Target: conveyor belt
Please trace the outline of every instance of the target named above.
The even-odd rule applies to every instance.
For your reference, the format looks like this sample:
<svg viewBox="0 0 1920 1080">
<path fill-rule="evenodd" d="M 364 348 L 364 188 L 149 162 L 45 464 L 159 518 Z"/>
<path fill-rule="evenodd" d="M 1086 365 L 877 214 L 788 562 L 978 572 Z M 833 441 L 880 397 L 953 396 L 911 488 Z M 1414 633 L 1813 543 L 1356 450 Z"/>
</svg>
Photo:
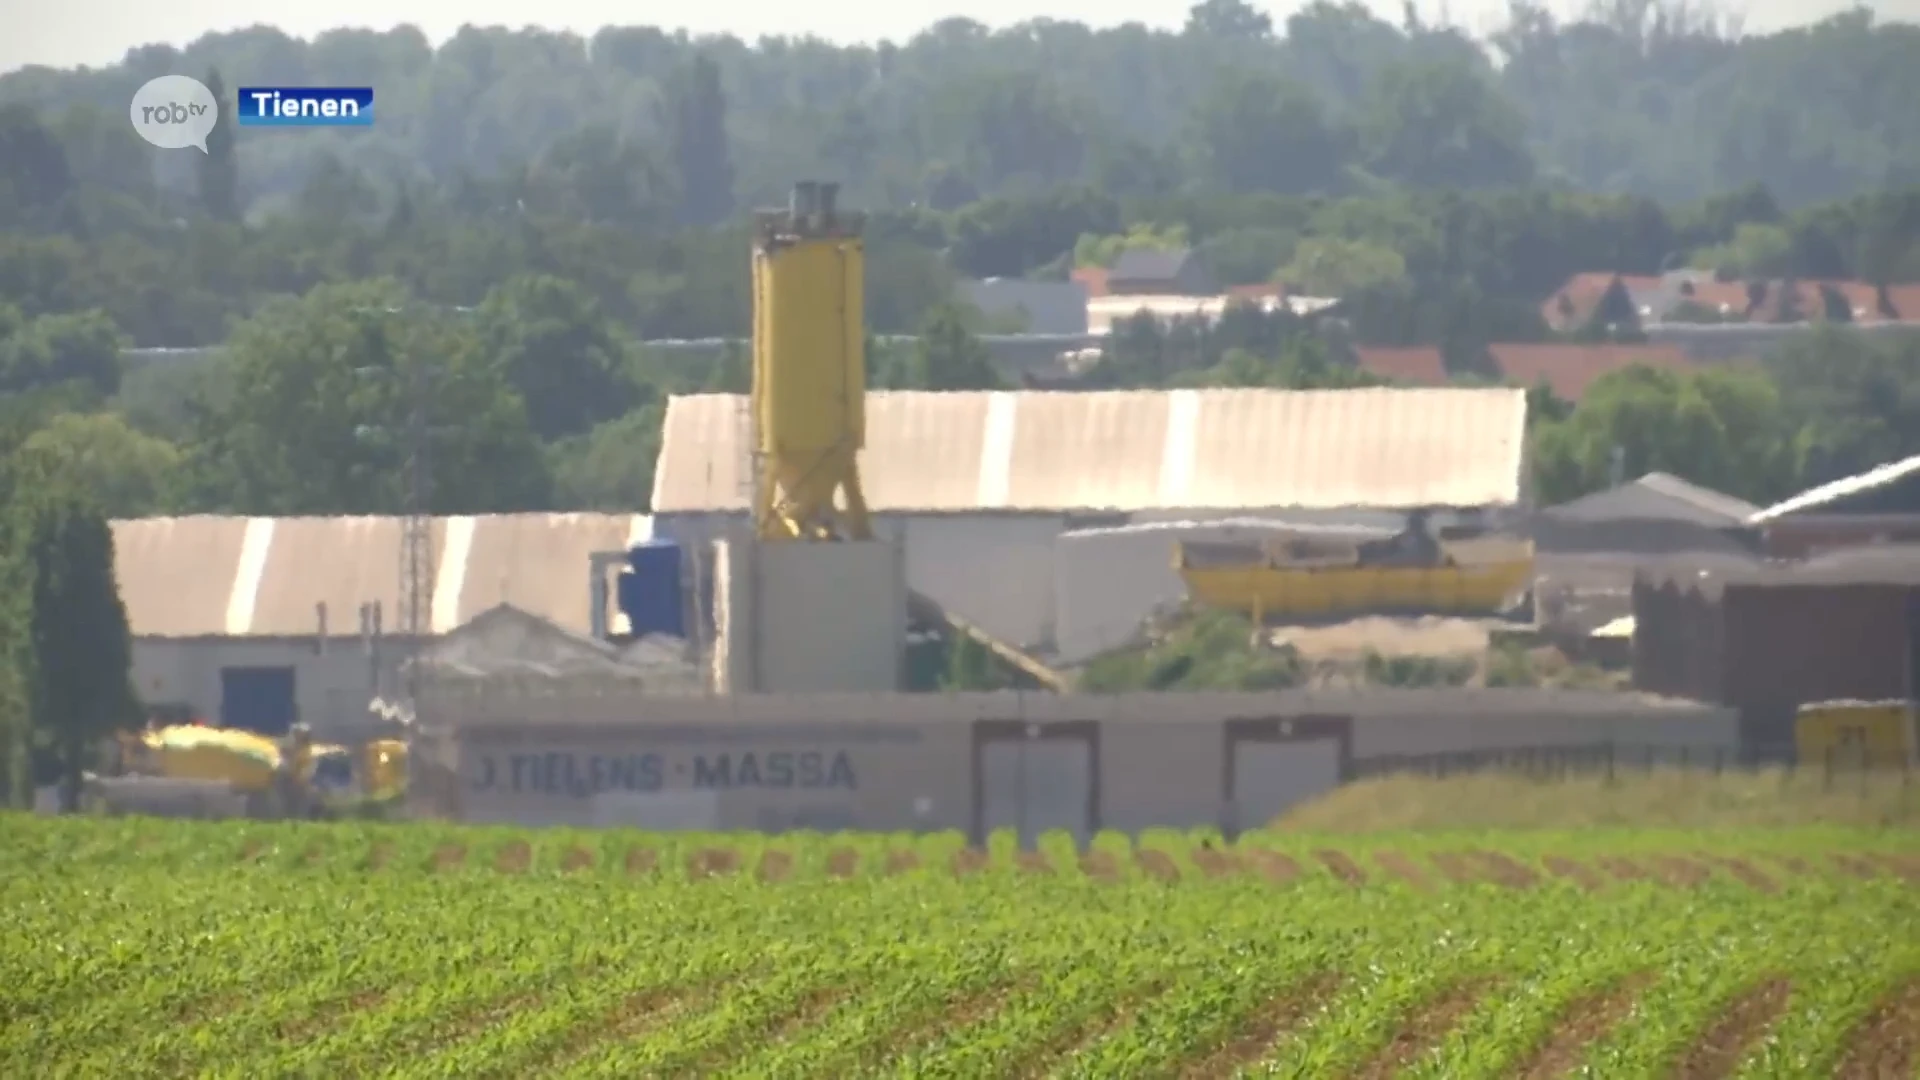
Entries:
<svg viewBox="0 0 1920 1080">
<path fill-rule="evenodd" d="M 909 591 L 909 614 L 921 622 L 941 625 L 976 642 L 1008 664 L 1029 676 L 1045 688 L 1057 693 L 1067 693 L 1070 683 L 1068 678 L 1025 652 L 1002 641 L 961 617 L 948 612 L 939 603 L 919 592 Z"/>
</svg>

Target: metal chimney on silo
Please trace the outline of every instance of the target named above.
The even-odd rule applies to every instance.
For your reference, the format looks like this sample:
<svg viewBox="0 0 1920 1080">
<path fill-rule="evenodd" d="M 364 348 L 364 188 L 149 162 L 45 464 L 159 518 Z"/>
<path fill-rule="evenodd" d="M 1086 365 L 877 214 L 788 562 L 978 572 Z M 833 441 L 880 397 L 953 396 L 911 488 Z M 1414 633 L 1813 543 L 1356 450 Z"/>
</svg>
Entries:
<svg viewBox="0 0 1920 1080">
<path fill-rule="evenodd" d="M 813 216 L 819 204 L 820 185 L 813 181 L 800 181 L 795 183 L 791 194 L 789 212 L 793 227 L 797 229 L 802 228 Z"/>
</svg>

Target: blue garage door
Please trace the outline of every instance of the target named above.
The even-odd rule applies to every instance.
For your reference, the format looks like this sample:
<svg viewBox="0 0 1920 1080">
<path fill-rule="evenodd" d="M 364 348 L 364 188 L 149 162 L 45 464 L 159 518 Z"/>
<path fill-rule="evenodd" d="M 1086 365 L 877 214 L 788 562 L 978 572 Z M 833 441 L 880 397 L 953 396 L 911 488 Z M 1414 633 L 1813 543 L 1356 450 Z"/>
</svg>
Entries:
<svg viewBox="0 0 1920 1080">
<path fill-rule="evenodd" d="M 228 667 L 222 669 L 221 725 L 225 727 L 244 729 L 271 736 L 285 735 L 296 718 L 295 673 L 293 667 Z"/>
</svg>

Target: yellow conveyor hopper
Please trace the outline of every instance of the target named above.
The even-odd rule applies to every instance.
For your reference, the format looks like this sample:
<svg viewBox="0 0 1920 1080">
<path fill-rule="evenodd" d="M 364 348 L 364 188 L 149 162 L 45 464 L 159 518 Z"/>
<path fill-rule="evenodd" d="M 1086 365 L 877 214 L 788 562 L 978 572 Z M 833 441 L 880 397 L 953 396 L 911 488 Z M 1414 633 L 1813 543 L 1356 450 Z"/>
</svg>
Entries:
<svg viewBox="0 0 1920 1080">
<path fill-rule="evenodd" d="M 1176 544 L 1175 564 L 1191 599 L 1197 605 L 1245 613 L 1258 622 L 1385 613 L 1496 616 L 1513 608 L 1531 585 L 1534 574 L 1534 555 L 1531 541 L 1498 537 L 1480 537 L 1442 545 L 1444 559 L 1434 566 L 1364 565 L 1356 552 L 1349 556 L 1303 560 L 1287 557 L 1276 544 L 1204 545 Z"/>
</svg>

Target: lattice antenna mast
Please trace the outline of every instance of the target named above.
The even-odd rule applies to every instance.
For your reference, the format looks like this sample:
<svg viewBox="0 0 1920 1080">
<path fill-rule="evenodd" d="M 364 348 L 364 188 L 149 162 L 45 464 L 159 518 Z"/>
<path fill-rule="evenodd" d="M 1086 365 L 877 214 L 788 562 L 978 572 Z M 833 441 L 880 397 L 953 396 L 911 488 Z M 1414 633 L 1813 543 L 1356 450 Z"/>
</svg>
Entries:
<svg viewBox="0 0 1920 1080">
<path fill-rule="evenodd" d="M 406 374 L 409 400 L 406 439 L 406 495 L 401 538 L 399 580 L 400 627 L 406 703 L 417 711 L 421 675 L 417 662 L 430 629 L 433 586 L 428 449 L 428 383 L 424 367 L 415 363 Z"/>
</svg>

